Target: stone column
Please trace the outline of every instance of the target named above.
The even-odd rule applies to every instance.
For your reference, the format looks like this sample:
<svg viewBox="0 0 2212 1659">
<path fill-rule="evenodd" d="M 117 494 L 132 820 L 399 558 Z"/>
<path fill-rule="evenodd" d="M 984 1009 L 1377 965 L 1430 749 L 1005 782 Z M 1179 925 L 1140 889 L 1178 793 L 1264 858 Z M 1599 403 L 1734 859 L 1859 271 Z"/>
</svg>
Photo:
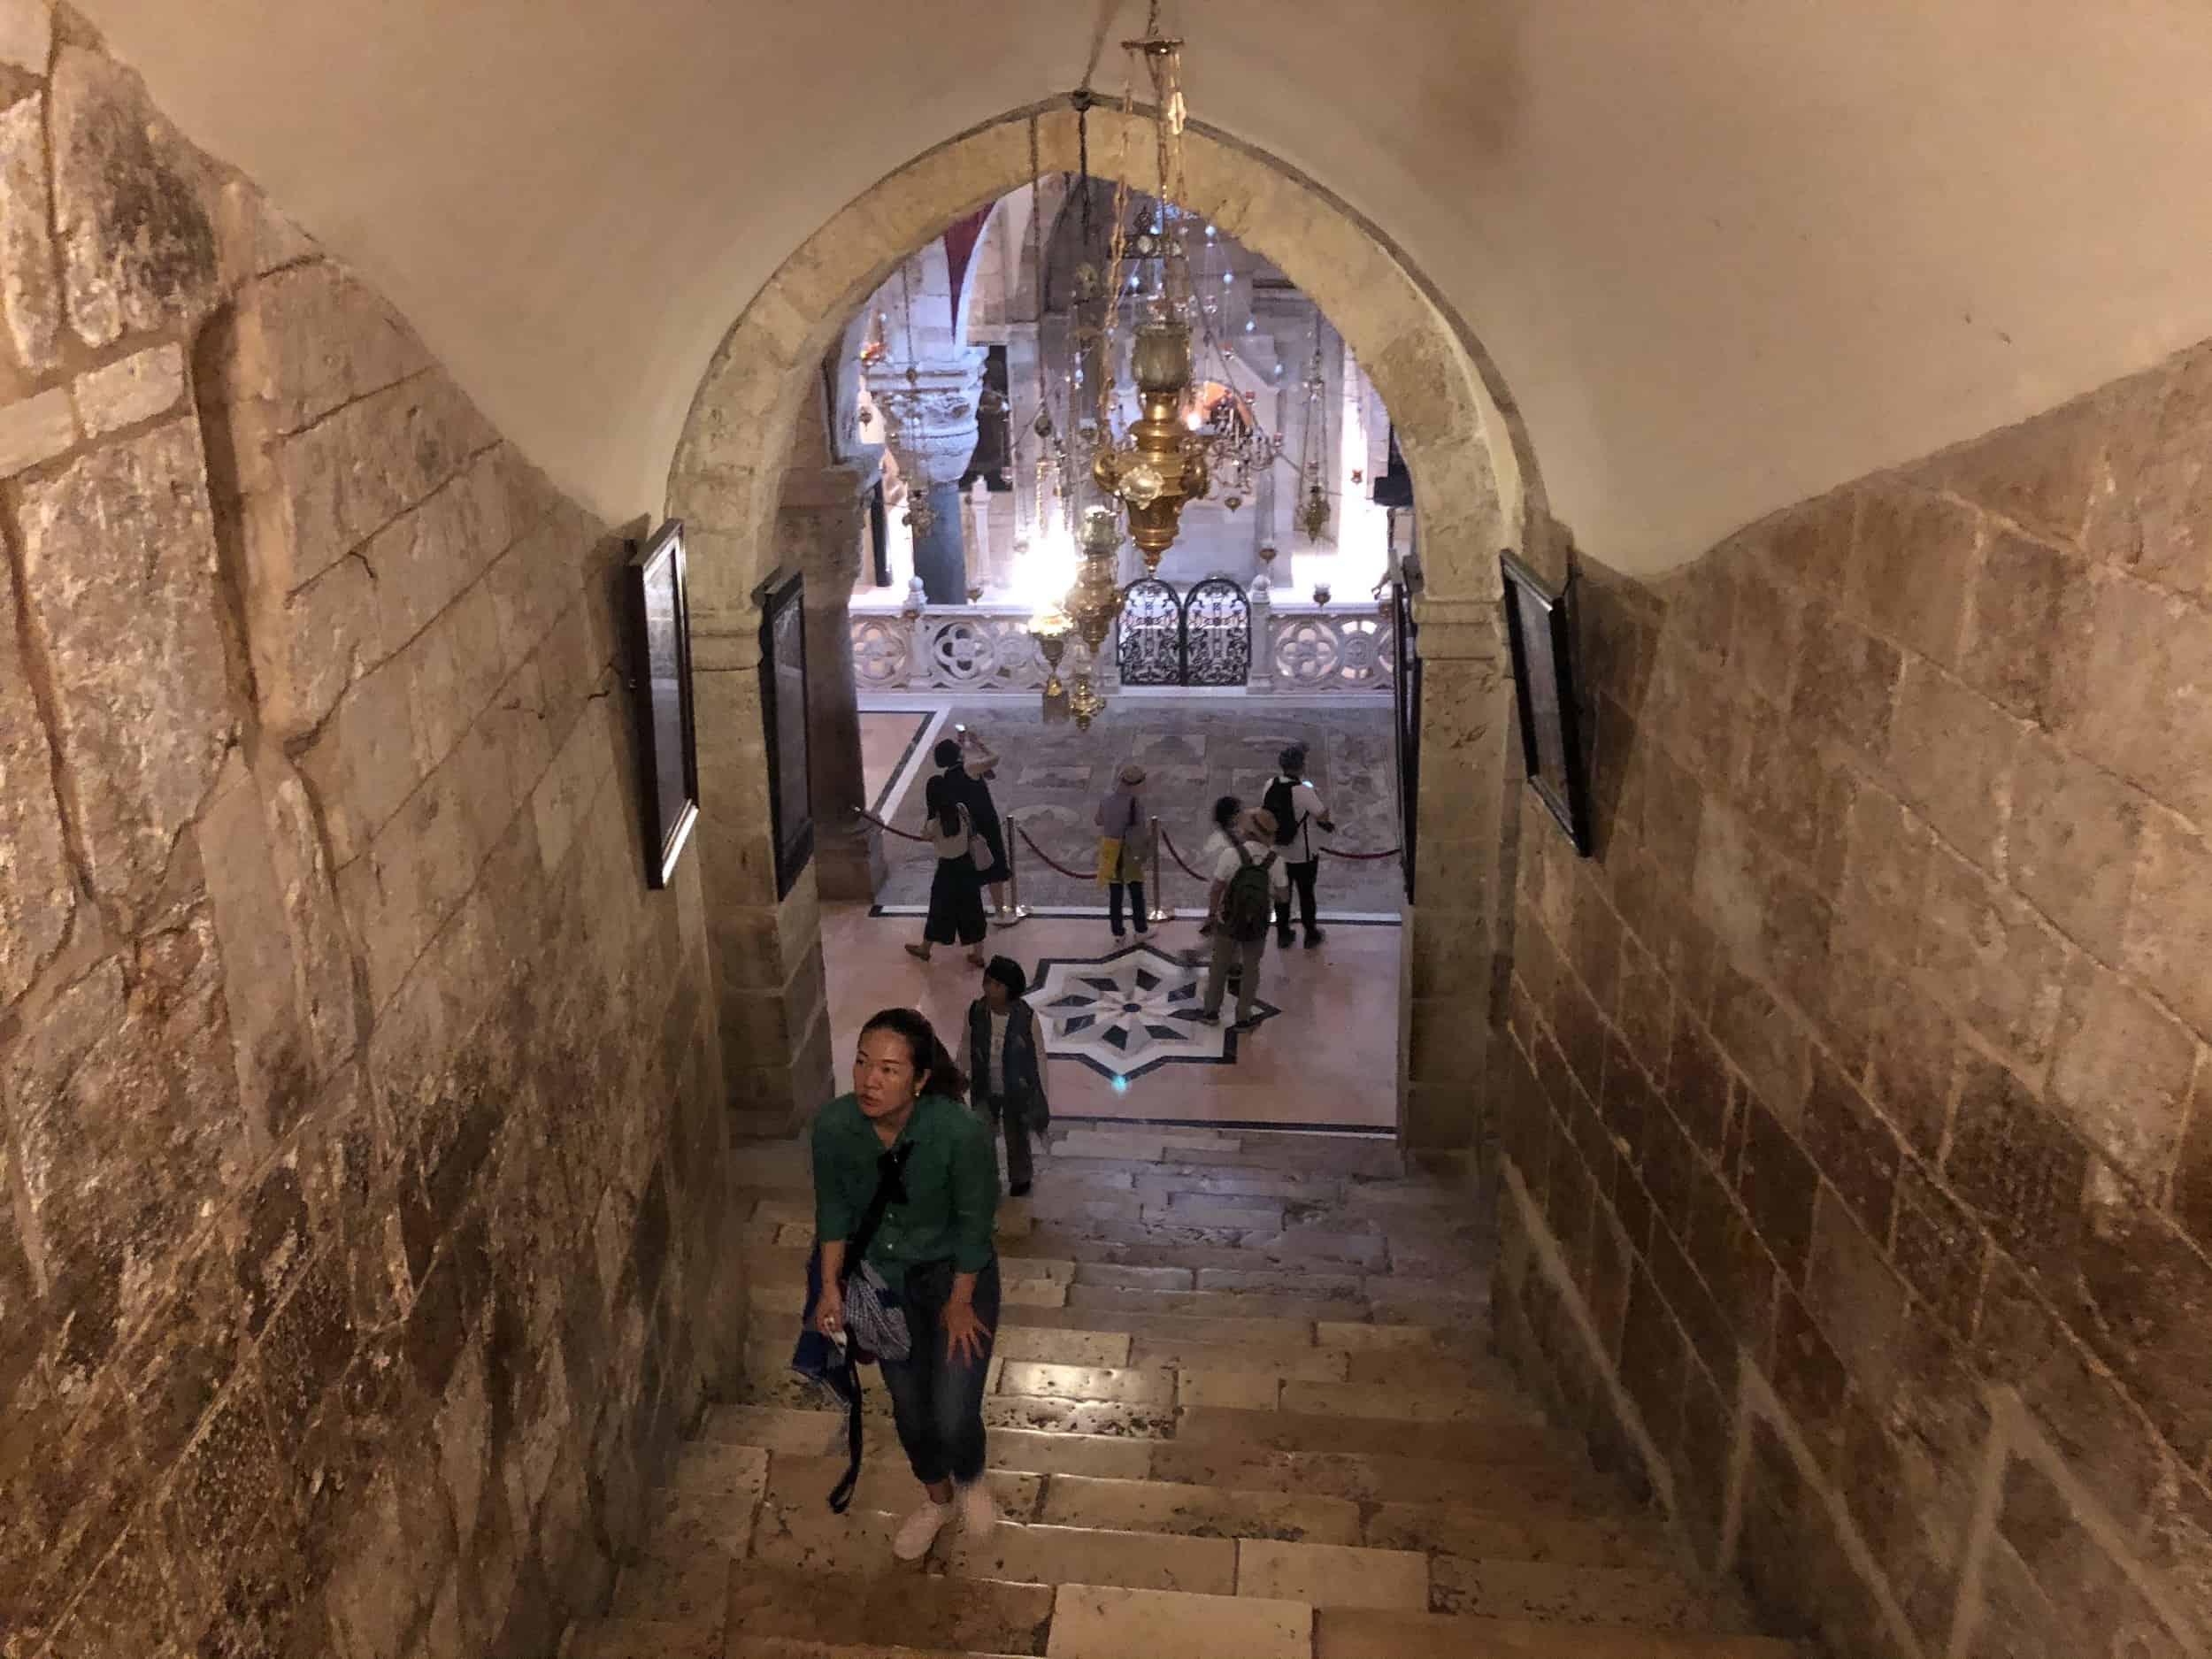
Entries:
<svg viewBox="0 0 2212 1659">
<path fill-rule="evenodd" d="M 804 575 L 804 611 L 809 713 L 809 772 L 814 817 L 818 887 L 822 900 L 872 901 L 885 873 L 879 833 L 858 816 L 868 804 L 863 772 L 849 602 L 860 571 L 872 475 L 858 467 L 837 466 L 787 472 L 779 507 L 778 541 Z"/>
<path fill-rule="evenodd" d="M 964 499 L 955 483 L 931 484 L 925 495 L 929 509 L 926 529 L 916 533 L 913 544 L 915 573 L 924 583 L 927 598 L 933 606 L 966 604 L 965 541 L 962 523 Z"/>
<path fill-rule="evenodd" d="M 914 534 L 914 563 L 932 605 L 966 603 L 966 554 L 962 527 L 963 499 L 957 482 L 974 451 L 978 435 L 977 410 L 984 352 L 977 348 L 949 347 L 941 355 L 926 354 L 913 363 L 890 362 L 872 380 L 895 452 L 908 480 L 910 509 L 918 499 L 928 503 L 927 523 Z"/>
<path fill-rule="evenodd" d="M 1498 918 L 1511 895 L 1499 889 L 1507 785 L 1507 736 L 1512 726 L 1511 676 L 1495 598 L 1423 598 L 1415 601 L 1423 680 L 1417 865 L 1418 902 L 1407 908 L 1402 963 L 1400 1134 L 1409 1147 L 1472 1148 L 1485 1180 L 1494 1171 L 1494 1129 L 1489 1069 L 1493 996 L 1501 947 Z"/>
</svg>

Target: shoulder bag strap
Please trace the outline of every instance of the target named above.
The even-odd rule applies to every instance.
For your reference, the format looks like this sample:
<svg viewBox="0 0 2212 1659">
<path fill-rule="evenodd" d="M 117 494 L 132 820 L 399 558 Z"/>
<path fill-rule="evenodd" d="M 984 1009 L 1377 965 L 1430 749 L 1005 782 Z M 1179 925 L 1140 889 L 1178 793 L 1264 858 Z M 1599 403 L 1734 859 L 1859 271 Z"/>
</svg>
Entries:
<svg viewBox="0 0 2212 1659">
<path fill-rule="evenodd" d="M 839 1276 L 841 1288 L 857 1268 L 891 1202 L 904 1202 L 903 1170 L 914 1149 L 913 1141 L 905 1141 L 879 1155 L 877 1187 L 849 1244 Z M 862 1386 L 849 1335 L 841 1348 L 847 1380 L 849 1467 L 828 1497 L 828 1505 L 834 1513 L 847 1511 L 856 1486 L 864 1450 L 864 1412 Z"/>
<path fill-rule="evenodd" d="M 903 1171 L 915 1147 L 910 1140 L 886 1150 L 878 1156 L 878 1184 L 846 1250 L 839 1275 L 841 1286 L 857 1268 L 890 1203 L 905 1200 Z"/>
</svg>

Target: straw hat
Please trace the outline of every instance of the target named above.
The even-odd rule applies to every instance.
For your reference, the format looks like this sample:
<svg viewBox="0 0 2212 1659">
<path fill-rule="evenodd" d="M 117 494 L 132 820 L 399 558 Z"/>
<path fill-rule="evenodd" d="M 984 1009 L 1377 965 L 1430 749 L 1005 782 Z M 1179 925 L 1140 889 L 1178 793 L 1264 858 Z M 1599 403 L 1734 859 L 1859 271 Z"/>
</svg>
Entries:
<svg viewBox="0 0 2212 1659">
<path fill-rule="evenodd" d="M 1142 785 L 1146 781 L 1147 773 L 1141 766 L 1131 762 L 1119 769 L 1118 779 L 1122 785 L 1133 787 Z"/>
<path fill-rule="evenodd" d="M 1256 837 L 1264 840 L 1271 840 L 1278 829 L 1278 822 L 1274 815 L 1264 808 L 1254 808 L 1247 814 L 1247 823 L 1249 830 Z"/>
</svg>

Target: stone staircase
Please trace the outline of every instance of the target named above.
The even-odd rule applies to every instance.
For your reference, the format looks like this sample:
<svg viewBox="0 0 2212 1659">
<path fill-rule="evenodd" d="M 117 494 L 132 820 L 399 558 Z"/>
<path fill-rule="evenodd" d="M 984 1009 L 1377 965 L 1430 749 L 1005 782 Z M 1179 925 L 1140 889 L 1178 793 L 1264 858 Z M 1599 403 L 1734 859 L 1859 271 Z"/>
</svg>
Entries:
<svg viewBox="0 0 2212 1659">
<path fill-rule="evenodd" d="M 836 1517 L 824 1500 L 843 1470 L 843 1425 L 787 1372 L 812 1225 L 804 1147 L 794 1141 L 746 1147 L 755 1326 L 745 1402 L 718 1409 L 684 1455 L 646 1546 L 620 1575 L 611 1617 L 572 1632 L 563 1659 L 922 1659 L 1020 1655 L 1084 1659 L 1793 1659 L 1794 1647 L 1755 1635 L 1737 1596 L 1700 1572 L 1659 1523 L 1591 1469 L 1577 1440 L 1553 1428 L 1488 1352 L 1486 1255 L 1460 1184 L 1447 1174 L 1408 1174 L 1386 1144 L 1337 1137 L 1074 1129 L 1057 1133 L 1030 1199 L 1001 1208 L 1004 1302 L 985 1407 L 1002 1526 L 979 1541 L 949 1528 L 925 1562 L 901 1564 L 889 1553 L 896 1520 L 919 1500 L 871 1372 L 867 1463 L 850 1513 Z"/>
</svg>

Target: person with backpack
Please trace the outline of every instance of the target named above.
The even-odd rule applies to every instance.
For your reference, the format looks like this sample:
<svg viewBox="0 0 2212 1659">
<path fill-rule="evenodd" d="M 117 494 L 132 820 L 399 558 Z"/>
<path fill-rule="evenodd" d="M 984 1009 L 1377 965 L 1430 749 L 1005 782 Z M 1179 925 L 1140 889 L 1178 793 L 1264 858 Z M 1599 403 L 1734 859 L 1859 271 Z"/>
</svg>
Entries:
<svg viewBox="0 0 2212 1659">
<path fill-rule="evenodd" d="M 982 872 L 991 858 L 990 851 L 946 773 L 933 775 L 926 784 L 925 827 L 937 856 L 922 941 L 905 944 L 908 953 L 927 963 L 934 945 L 958 942 L 968 947 L 968 960 L 979 969 L 987 964 L 979 946 L 988 930 L 982 901 Z"/>
<path fill-rule="evenodd" d="M 984 973 L 982 994 L 969 1006 L 966 1056 L 974 1106 L 1003 1133 L 1010 1195 L 1019 1199 L 1031 1192 L 1034 1169 L 1033 1139 L 1042 1139 L 1050 1116 L 1046 1085 L 1047 1056 L 1035 1012 L 1024 999 L 1028 987 L 1025 971 L 1009 956 L 994 956 Z"/>
<path fill-rule="evenodd" d="M 1287 896 L 1287 879 L 1274 841 L 1279 830 L 1272 815 L 1262 808 L 1252 811 L 1236 827 L 1214 866 L 1209 896 L 1212 950 L 1202 1010 L 1196 1018 L 1204 1024 L 1218 1024 L 1225 985 L 1233 964 L 1238 972 L 1236 1033 L 1253 1030 L 1260 968 L 1271 910 Z"/>
<path fill-rule="evenodd" d="M 1303 742 L 1291 745 L 1279 754 L 1279 773 L 1269 782 L 1262 803 L 1277 823 L 1272 841 L 1286 868 L 1288 884 L 1297 893 L 1306 949 L 1317 948 L 1326 936 L 1317 924 L 1317 885 L 1319 852 L 1312 838 L 1313 828 L 1333 833 L 1335 828 L 1316 788 L 1303 775 L 1309 753 Z M 1293 943 L 1290 901 L 1286 891 L 1275 905 L 1276 938 L 1279 949 Z"/>
<path fill-rule="evenodd" d="M 1094 818 L 1101 832 L 1097 879 L 1109 888 L 1109 918 L 1111 933 L 1117 940 L 1125 937 L 1122 918 L 1125 888 L 1129 896 L 1135 931 L 1141 938 L 1148 932 L 1149 923 L 1143 878 L 1148 832 L 1140 790 L 1148 777 L 1142 767 L 1132 763 L 1120 767 L 1116 788 L 1101 801 Z"/>
</svg>

